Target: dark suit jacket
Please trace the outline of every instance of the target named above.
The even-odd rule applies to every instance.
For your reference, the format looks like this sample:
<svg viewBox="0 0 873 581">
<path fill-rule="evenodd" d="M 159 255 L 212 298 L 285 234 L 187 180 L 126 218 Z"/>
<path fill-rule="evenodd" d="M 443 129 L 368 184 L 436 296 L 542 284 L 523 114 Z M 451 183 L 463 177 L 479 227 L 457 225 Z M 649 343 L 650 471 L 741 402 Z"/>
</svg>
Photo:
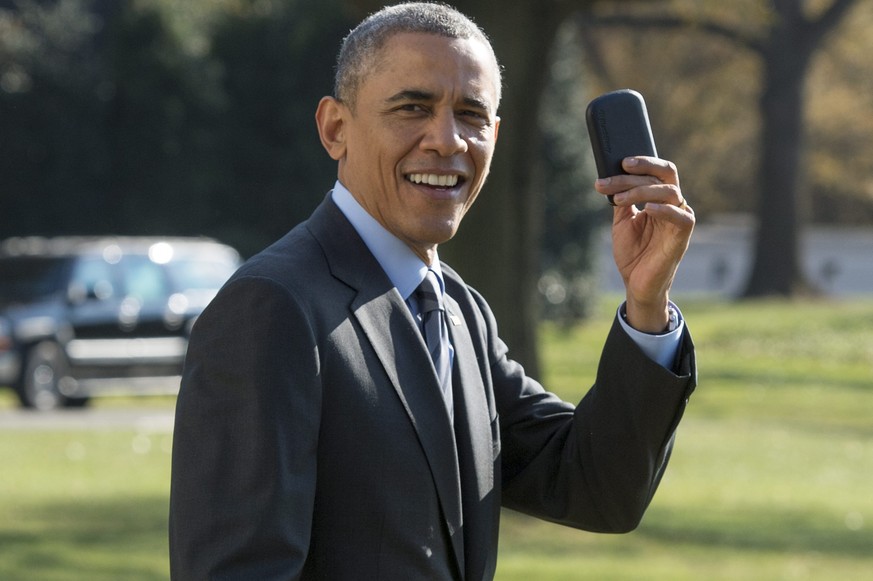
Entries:
<svg viewBox="0 0 873 581">
<path fill-rule="evenodd" d="M 624 532 L 636 527 L 656 488 L 669 454 L 673 433 L 696 381 L 691 338 L 684 337 L 674 374 L 649 360 L 615 323 L 606 343 L 594 386 L 577 408 L 542 390 L 508 355 L 487 303 L 444 265 L 448 307 L 456 322 L 449 330 L 455 351 L 454 382 L 455 421 L 451 426 L 422 338 L 405 303 L 345 217 L 328 198 L 308 220 L 251 260 L 229 281 L 195 324 L 177 405 L 170 514 L 170 552 L 172 579 L 482 580 L 494 577 L 500 504 L 546 519 L 594 531 Z"/>
</svg>

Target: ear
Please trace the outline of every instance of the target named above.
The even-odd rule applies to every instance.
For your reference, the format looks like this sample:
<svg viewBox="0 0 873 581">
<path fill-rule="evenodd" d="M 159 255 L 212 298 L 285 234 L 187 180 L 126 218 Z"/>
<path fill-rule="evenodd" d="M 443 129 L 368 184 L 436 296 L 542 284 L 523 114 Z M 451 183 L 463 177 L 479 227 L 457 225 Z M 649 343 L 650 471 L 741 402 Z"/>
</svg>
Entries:
<svg viewBox="0 0 873 581">
<path fill-rule="evenodd" d="M 494 129 L 494 140 L 496 144 L 496 142 L 498 137 L 500 124 L 501 120 L 499 116 L 497 116 L 496 118 L 495 116 Z"/>
<path fill-rule="evenodd" d="M 346 152 L 345 131 L 345 122 L 346 116 L 349 112 L 347 107 L 333 97 L 327 96 L 320 100 L 316 113 L 316 121 L 321 142 L 323 146 L 332 159 L 339 161 L 344 157 Z"/>
</svg>

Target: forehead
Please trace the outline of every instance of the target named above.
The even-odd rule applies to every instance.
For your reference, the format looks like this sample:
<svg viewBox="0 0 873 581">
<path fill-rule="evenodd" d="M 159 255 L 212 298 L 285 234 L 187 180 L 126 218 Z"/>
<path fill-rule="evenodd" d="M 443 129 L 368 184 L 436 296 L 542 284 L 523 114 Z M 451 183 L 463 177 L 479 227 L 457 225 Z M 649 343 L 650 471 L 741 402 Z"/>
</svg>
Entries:
<svg viewBox="0 0 873 581">
<path fill-rule="evenodd" d="M 499 92 L 499 75 L 498 66 L 490 48 L 477 39 L 453 39 L 433 34 L 419 33 L 398 33 L 389 38 L 379 52 L 372 74 L 366 76 L 362 88 L 379 89 L 389 92 L 400 87 L 425 89 L 442 95 L 447 90 L 467 96 L 471 94 L 487 99 L 496 109 Z"/>
</svg>

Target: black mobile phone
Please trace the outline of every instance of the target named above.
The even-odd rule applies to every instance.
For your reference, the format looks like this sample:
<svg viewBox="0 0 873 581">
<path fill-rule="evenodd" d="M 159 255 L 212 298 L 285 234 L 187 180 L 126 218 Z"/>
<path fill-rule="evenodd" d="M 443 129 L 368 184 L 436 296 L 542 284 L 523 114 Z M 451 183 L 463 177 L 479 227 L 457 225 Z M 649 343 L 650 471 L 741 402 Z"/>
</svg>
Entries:
<svg viewBox="0 0 873 581">
<path fill-rule="evenodd" d="M 625 173 L 622 168 L 622 159 L 631 156 L 647 156 L 658 157 L 644 99 L 640 93 L 629 89 L 622 89 L 601 95 L 590 102 L 586 111 L 586 121 L 597 169 L 598 177 L 602 178 Z M 609 202 L 613 203 L 612 196 L 608 196 Z"/>
</svg>

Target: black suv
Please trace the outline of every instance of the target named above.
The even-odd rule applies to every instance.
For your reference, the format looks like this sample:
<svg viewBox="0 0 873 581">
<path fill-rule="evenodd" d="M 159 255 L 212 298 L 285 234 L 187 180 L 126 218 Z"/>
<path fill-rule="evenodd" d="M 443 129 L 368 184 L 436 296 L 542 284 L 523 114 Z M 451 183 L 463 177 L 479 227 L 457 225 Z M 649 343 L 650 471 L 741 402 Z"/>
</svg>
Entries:
<svg viewBox="0 0 873 581">
<path fill-rule="evenodd" d="M 84 406 L 92 396 L 125 393 L 174 393 L 178 388 L 180 373 L 193 321 L 241 262 L 236 250 L 208 239 L 190 238 L 14 238 L 0 242 L 0 386 L 13 387 L 24 407 L 43 409 Z"/>
</svg>

